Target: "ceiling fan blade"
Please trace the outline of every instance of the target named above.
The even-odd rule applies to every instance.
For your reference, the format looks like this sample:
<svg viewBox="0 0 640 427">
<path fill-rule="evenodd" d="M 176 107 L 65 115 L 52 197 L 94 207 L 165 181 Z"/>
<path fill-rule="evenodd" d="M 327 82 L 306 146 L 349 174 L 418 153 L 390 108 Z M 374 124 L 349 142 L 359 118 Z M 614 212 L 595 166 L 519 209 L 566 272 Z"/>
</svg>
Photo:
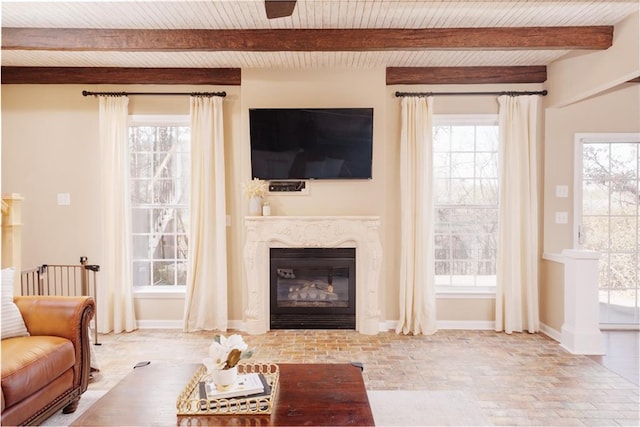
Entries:
<svg viewBox="0 0 640 427">
<path fill-rule="evenodd" d="M 292 15 L 296 4 L 296 0 L 265 0 L 265 8 L 266 14 L 268 19 L 271 19 L 283 17 L 287 17 Z"/>
</svg>

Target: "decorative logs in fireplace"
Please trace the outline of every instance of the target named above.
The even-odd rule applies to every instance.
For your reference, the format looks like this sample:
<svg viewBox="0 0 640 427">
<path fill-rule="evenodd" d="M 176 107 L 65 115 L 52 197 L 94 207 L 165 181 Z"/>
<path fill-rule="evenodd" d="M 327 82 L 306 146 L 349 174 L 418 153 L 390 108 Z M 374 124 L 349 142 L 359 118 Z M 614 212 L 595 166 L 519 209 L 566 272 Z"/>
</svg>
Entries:
<svg viewBox="0 0 640 427">
<path fill-rule="evenodd" d="M 270 248 L 270 329 L 355 329 L 356 284 L 355 273 L 355 248 Z"/>
</svg>

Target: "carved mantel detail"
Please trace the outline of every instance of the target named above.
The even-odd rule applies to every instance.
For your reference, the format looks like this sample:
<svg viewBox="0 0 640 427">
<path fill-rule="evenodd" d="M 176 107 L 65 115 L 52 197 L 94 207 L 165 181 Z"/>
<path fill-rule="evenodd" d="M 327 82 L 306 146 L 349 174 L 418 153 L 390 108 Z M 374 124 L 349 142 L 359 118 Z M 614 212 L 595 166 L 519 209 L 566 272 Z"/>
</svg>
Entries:
<svg viewBox="0 0 640 427">
<path fill-rule="evenodd" d="M 269 320 L 270 315 L 269 298 L 269 249 L 273 247 L 282 248 L 320 247 L 328 248 L 347 247 L 356 247 L 356 329 L 361 333 L 371 335 L 376 334 L 379 330 L 380 311 L 379 306 L 379 285 L 382 250 L 379 235 L 380 222 L 378 217 L 333 217 L 301 217 L 272 216 L 268 217 L 245 217 L 246 236 L 244 255 L 246 274 L 246 299 L 245 312 L 247 332 L 251 334 L 264 334 L 270 329 Z"/>
</svg>

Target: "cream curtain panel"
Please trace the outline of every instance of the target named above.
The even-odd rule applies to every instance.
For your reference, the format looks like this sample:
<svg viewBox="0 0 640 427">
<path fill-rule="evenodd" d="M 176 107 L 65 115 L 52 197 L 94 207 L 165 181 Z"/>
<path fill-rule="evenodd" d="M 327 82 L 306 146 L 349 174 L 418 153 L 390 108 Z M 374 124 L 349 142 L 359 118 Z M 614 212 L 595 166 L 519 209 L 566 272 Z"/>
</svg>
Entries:
<svg viewBox="0 0 640 427">
<path fill-rule="evenodd" d="M 227 303 L 227 260 L 225 182 L 222 98 L 217 96 L 209 97 L 201 97 L 191 96 L 190 101 L 191 129 L 191 173 L 189 254 L 184 319 L 184 331 L 211 330 L 226 331 L 228 322 Z"/>
<path fill-rule="evenodd" d="M 498 242 L 496 308 L 495 331 L 503 331 L 507 333 L 527 331 L 532 333 L 539 331 L 537 271 L 538 243 L 537 162 L 538 95 L 531 96 L 499 96 L 500 156 L 501 187 L 500 192 L 500 221 Z"/>
<path fill-rule="evenodd" d="M 133 286 L 131 260 L 131 220 L 129 180 L 128 119 L 128 97 L 99 96 L 99 134 L 101 161 L 102 213 L 102 260 L 101 284 L 98 288 L 100 306 L 97 311 L 99 329 L 100 333 L 131 331 L 137 329 L 133 298 Z"/>
<path fill-rule="evenodd" d="M 395 332 L 406 334 L 432 334 L 436 332 L 434 257 L 433 247 L 434 235 L 432 152 L 433 139 L 432 135 L 433 97 L 403 97 L 401 103 L 401 142 L 400 165 L 401 203 L 401 242 L 400 265 L 400 319 Z"/>
</svg>

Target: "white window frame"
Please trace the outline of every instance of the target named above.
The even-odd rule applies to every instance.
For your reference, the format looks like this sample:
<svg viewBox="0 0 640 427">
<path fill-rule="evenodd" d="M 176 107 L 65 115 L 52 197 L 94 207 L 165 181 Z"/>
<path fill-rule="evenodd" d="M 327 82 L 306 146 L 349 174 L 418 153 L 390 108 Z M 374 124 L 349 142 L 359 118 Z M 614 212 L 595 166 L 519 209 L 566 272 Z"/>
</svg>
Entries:
<svg viewBox="0 0 640 427">
<path fill-rule="evenodd" d="M 494 299 L 496 292 L 496 286 L 477 286 L 473 287 L 451 286 L 436 286 L 436 298 L 441 299 Z M 433 119 L 433 126 L 446 125 L 492 125 L 499 126 L 499 118 L 498 114 L 434 114 Z"/>
<path fill-rule="evenodd" d="M 584 249 L 584 242 L 582 229 L 583 191 L 583 152 L 585 144 L 608 143 L 636 143 L 640 142 L 640 133 L 626 133 L 605 132 L 601 133 L 576 133 L 574 136 L 574 183 L 573 226 L 573 245 L 574 249 Z M 607 324 L 600 324 L 606 328 L 633 329 L 637 327 L 636 323 L 627 324 L 605 323 Z M 638 300 L 636 298 L 636 305 Z"/>
<path fill-rule="evenodd" d="M 129 115 L 128 120 L 128 127 L 139 126 L 190 126 L 190 115 Z M 157 287 L 151 286 L 133 286 L 134 296 L 135 299 L 172 299 L 176 297 L 183 298 L 186 294 L 186 286 Z"/>
<path fill-rule="evenodd" d="M 581 228 L 582 222 L 582 212 L 583 196 L 582 192 L 583 170 L 583 148 L 585 143 L 625 143 L 638 142 L 640 139 L 640 133 L 626 133 L 605 132 L 601 133 L 576 133 L 574 137 L 574 181 L 573 185 L 574 189 L 573 218 L 573 249 L 583 249 L 582 232 Z"/>
</svg>

